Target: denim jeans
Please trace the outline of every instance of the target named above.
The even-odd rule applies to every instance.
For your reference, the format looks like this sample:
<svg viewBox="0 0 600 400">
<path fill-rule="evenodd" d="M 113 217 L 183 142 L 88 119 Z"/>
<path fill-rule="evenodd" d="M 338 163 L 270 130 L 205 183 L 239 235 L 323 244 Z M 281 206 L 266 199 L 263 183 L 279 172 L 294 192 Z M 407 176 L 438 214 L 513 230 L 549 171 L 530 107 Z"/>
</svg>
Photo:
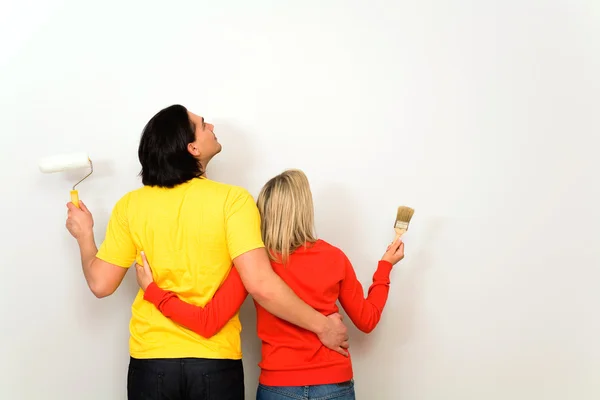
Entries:
<svg viewBox="0 0 600 400">
<path fill-rule="evenodd" d="M 352 380 L 347 382 L 342 383 L 307 386 L 268 386 L 259 384 L 256 400 L 335 400 L 355 400 L 354 381 Z"/>
<path fill-rule="evenodd" d="M 212 359 L 184 358 L 170 359 L 139 359 L 131 358 L 128 371 L 127 386 L 128 400 L 244 400 L 244 375 L 242 360 Z"/>
</svg>

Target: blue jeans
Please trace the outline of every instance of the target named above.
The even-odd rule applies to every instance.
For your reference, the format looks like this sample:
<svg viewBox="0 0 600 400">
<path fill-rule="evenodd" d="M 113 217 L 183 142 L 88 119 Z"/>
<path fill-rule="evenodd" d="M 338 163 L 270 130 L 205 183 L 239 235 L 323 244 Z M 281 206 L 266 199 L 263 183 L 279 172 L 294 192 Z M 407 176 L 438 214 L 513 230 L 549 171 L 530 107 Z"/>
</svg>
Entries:
<svg viewBox="0 0 600 400">
<path fill-rule="evenodd" d="M 307 386 L 266 386 L 259 383 L 256 400 L 287 400 L 291 399 L 296 400 L 355 400 L 354 381 L 353 380 L 342 383 Z"/>
</svg>

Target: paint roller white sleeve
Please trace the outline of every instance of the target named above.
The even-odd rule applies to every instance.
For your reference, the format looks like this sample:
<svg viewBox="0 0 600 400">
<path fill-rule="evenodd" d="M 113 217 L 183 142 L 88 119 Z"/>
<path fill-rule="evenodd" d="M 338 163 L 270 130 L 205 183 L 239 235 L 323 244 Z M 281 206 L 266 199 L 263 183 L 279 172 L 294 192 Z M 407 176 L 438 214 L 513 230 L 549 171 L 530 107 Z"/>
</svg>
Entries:
<svg viewBox="0 0 600 400">
<path fill-rule="evenodd" d="M 52 173 L 81 168 L 89 166 L 89 156 L 87 152 L 77 152 L 75 153 L 71 153 L 55 155 L 43 158 L 38 161 L 38 165 L 41 172 L 46 173 Z"/>
<path fill-rule="evenodd" d="M 86 167 L 91 167 L 91 162 L 87 152 L 77 152 L 73 153 L 61 154 L 47 157 L 40 159 L 38 162 L 39 169 L 44 173 L 51 173 L 58 172 Z M 75 186 L 82 181 L 80 181 L 74 185 L 70 193 L 72 203 L 79 207 L 79 196 L 77 190 L 75 190 Z M 83 178 L 84 180 L 89 174 Z"/>
</svg>

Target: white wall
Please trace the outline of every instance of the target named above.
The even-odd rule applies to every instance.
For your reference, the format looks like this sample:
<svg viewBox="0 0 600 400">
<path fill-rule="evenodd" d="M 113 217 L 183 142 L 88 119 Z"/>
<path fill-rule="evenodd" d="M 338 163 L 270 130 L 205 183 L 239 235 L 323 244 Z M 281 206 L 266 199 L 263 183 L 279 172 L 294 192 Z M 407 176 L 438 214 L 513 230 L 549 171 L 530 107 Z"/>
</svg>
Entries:
<svg viewBox="0 0 600 400">
<path fill-rule="evenodd" d="M 0 209 L 2 236 L 0 399 L 125 399 L 129 308 L 137 286 L 131 273 L 115 295 L 99 301 L 89 293 L 81 272 L 76 244 L 64 228 L 68 191 L 77 174 L 41 175 L 36 166 L 37 157 L 69 151 L 89 150 L 97 171 L 79 187 L 81 196 L 95 214 L 97 240 L 103 237 L 110 210 L 120 195 L 139 186 L 137 144 L 144 123 L 162 107 L 179 102 L 214 122 L 224 150 L 208 169 L 211 178 L 245 186 L 255 195 L 266 179 L 288 167 L 305 169 L 314 188 L 319 236 L 345 249 L 366 287 L 378 260 L 390 238 L 397 205 L 413 205 L 417 210 L 406 243 L 407 258 L 393 272 L 390 298 L 380 326 L 369 337 L 351 329 L 358 398 L 379 400 L 498 399 L 588 400 L 600 397 L 600 320 L 598 140 L 600 94 L 599 7 L 593 0 L 461 1 L 200 1 L 178 2 L 140 1 L 10 0 L 0 5 L 0 82 L 1 176 L 4 186 Z M 245 366 L 249 399 L 255 392 L 258 356 L 253 307 L 249 302 L 243 308 Z"/>
</svg>

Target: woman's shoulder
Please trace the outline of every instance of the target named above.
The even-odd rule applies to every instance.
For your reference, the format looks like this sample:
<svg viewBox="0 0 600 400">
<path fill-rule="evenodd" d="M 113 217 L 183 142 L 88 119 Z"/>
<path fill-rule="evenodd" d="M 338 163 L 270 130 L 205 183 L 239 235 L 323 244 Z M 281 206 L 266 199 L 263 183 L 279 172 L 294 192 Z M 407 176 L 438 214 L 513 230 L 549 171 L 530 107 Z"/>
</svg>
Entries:
<svg viewBox="0 0 600 400">
<path fill-rule="evenodd" d="M 332 256 L 346 258 L 345 253 L 338 247 L 320 238 L 313 244 L 312 249 Z"/>
</svg>

